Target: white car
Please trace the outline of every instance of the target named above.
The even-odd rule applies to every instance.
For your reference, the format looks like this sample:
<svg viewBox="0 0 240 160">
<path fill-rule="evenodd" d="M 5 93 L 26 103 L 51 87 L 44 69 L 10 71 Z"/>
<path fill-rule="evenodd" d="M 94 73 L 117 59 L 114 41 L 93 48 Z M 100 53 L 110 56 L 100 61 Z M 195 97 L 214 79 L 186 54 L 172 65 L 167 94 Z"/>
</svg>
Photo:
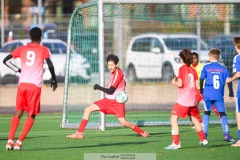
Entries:
<svg viewBox="0 0 240 160">
<path fill-rule="evenodd" d="M 168 82 L 172 80 L 173 77 L 178 75 L 178 71 L 180 66 L 182 65 L 180 61 L 179 54 L 182 49 L 188 48 L 192 51 L 197 51 L 197 46 L 198 36 L 191 34 L 163 34 L 152 33 L 148 34 L 143 34 L 133 37 L 129 44 L 126 55 L 126 65 L 125 63 L 126 71 L 126 75 L 128 82 L 135 82 L 140 79 L 161 79 Z M 209 62 L 208 54 L 209 50 L 206 43 L 200 39 L 201 50 L 199 54 L 200 61 L 204 64 Z"/>
<path fill-rule="evenodd" d="M 42 45 L 48 47 L 51 53 L 51 59 L 53 63 L 57 79 L 61 81 L 64 79 L 65 75 L 67 45 L 64 41 L 57 39 L 42 39 L 41 42 Z M 15 49 L 20 46 L 26 45 L 32 41 L 29 39 L 20 39 L 18 40 L 14 40 L 10 42 L 7 42 L 0 50 L 0 69 L 1 67 L 0 74 L 0 81 L 3 83 L 8 83 L 6 82 L 12 83 L 16 83 L 19 76 L 19 73 L 17 73 L 13 71 L 9 68 L 3 64 L 3 59 L 10 53 Z M 71 77 L 76 77 L 81 78 L 85 82 L 89 82 L 90 80 L 90 64 L 87 59 L 80 54 L 75 53 L 77 52 L 71 51 L 70 61 L 69 66 L 70 64 L 70 73 Z M 50 80 L 51 76 L 51 75 L 48 69 L 48 67 L 45 63 L 44 67 L 43 80 L 46 81 Z M 13 59 L 12 62 L 14 64 L 21 68 L 20 59 Z"/>
</svg>

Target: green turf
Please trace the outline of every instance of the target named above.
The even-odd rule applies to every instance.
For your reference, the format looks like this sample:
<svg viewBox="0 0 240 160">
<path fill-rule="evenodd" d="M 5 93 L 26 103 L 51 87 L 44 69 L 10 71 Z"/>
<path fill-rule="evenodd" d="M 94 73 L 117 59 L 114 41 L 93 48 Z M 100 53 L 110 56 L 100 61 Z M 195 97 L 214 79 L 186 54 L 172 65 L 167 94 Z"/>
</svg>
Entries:
<svg viewBox="0 0 240 160">
<path fill-rule="evenodd" d="M 11 115 L 0 115 L 0 160 L 78 160 L 83 160 L 84 154 L 85 153 L 152 153 L 156 154 L 156 160 L 186 160 L 190 159 L 199 160 L 209 160 L 213 159 L 222 160 L 238 160 L 240 157 L 239 150 L 240 148 L 231 147 L 228 142 L 223 141 L 222 130 L 220 125 L 210 125 L 209 132 L 209 145 L 205 146 L 199 146 L 198 144 L 199 140 L 197 135 L 194 130 L 189 126 L 180 126 L 180 134 L 182 149 L 176 150 L 164 150 L 164 148 L 171 143 L 170 126 L 159 126 L 143 127 L 143 129 L 148 131 L 151 135 L 149 138 L 143 138 L 135 134 L 132 130 L 123 127 L 113 128 L 106 128 L 106 131 L 92 130 L 86 130 L 84 139 L 78 140 L 66 139 L 65 136 L 76 131 L 77 130 L 64 129 L 60 129 L 61 118 L 61 114 L 40 114 L 36 119 L 34 126 L 23 143 L 23 151 L 5 151 L 5 147 L 8 133 Z M 237 137 L 237 129 L 235 124 L 229 126 L 230 133 L 235 137 Z M 24 116 L 19 127 L 21 129 L 25 116 Z M 16 132 L 18 137 L 20 130 Z"/>
</svg>

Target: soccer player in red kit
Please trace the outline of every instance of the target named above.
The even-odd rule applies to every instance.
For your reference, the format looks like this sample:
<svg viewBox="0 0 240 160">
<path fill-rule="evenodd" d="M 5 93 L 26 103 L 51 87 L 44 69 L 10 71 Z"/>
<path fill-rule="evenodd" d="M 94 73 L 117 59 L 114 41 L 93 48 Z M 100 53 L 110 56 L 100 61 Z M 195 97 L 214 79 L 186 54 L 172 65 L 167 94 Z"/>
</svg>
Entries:
<svg viewBox="0 0 240 160">
<path fill-rule="evenodd" d="M 79 139 L 84 138 L 84 131 L 90 117 L 90 114 L 94 111 L 98 111 L 102 112 L 106 114 L 111 114 L 117 117 L 119 121 L 122 125 L 127 127 L 130 128 L 143 137 L 145 137 L 149 136 L 149 133 L 139 128 L 139 127 L 132 123 L 128 122 L 125 118 L 125 104 L 121 103 L 119 103 L 115 100 L 115 96 L 117 92 L 122 91 L 126 90 L 125 89 L 126 84 L 124 79 L 124 75 L 121 69 L 119 68 L 118 67 L 118 63 L 119 59 L 116 55 L 112 54 L 109 54 L 106 59 L 109 71 L 111 72 L 111 76 L 109 84 L 107 88 L 102 87 L 97 84 L 94 85 L 94 90 L 98 90 L 102 91 L 106 94 L 105 98 L 102 99 L 95 102 L 89 106 L 85 108 L 82 120 L 80 124 L 77 132 L 67 136 L 67 138 Z"/>
<path fill-rule="evenodd" d="M 53 92 L 57 88 L 57 84 L 54 67 L 52 62 L 50 59 L 51 54 L 48 48 L 44 47 L 40 43 L 42 35 L 42 31 L 39 27 L 35 27 L 30 30 L 29 35 L 30 33 L 31 42 L 25 46 L 21 46 L 16 49 L 10 54 L 4 58 L 3 63 L 11 69 L 15 71 L 21 73 L 19 78 L 17 95 L 16 100 L 16 110 L 11 120 L 10 131 L 8 137 L 8 141 L 6 146 L 6 150 L 21 150 L 23 141 L 27 135 L 31 128 L 34 122 L 35 117 L 40 111 L 40 103 L 41 89 L 43 81 L 42 77 L 43 75 L 43 71 L 44 59 L 47 63 L 52 76 L 51 83 L 51 87 L 53 88 Z M 28 116 L 25 122 L 21 133 L 17 141 L 14 144 L 14 137 L 20 121 L 24 111 L 27 111 Z M 12 58 L 17 59 L 15 58 L 20 58 L 21 62 L 21 69 L 11 63 Z"/>
<path fill-rule="evenodd" d="M 197 82 L 198 78 L 196 71 L 191 67 L 192 61 L 192 54 L 190 50 L 188 49 L 183 49 L 179 54 L 181 62 L 183 63 L 183 67 L 182 65 L 179 70 L 178 77 L 176 77 L 172 80 L 172 84 L 177 87 L 178 87 L 178 97 L 176 102 L 173 107 L 171 116 L 170 121 L 171 121 L 172 135 L 172 144 L 164 148 L 167 149 L 177 149 L 181 148 L 179 134 L 178 118 L 180 117 L 183 118 L 187 118 L 190 114 L 192 122 L 194 125 L 197 133 L 198 133 L 200 140 L 200 145 L 205 145 L 209 142 L 205 139 L 204 134 L 202 130 L 200 122 L 198 121 L 196 117 L 199 113 L 197 108 L 196 105 L 196 88 L 198 84 Z"/>
</svg>

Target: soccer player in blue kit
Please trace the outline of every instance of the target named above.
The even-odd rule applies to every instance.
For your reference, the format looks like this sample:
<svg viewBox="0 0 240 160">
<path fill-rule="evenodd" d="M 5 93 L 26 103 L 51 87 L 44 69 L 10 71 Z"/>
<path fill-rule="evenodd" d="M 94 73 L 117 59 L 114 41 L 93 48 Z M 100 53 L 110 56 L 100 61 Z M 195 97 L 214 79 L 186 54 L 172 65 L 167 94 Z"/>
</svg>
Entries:
<svg viewBox="0 0 240 160">
<path fill-rule="evenodd" d="M 224 66 L 217 62 L 220 56 L 220 50 L 215 48 L 212 48 L 209 53 L 209 57 L 210 63 L 205 65 L 201 73 L 200 80 L 200 91 L 204 98 L 204 108 L 205 110 L 203 120 L 203 131 L 206 139 L 208 135 L 208 128 L 210 116 L 212 109 L 212 105 L 214 105 L 219 113 L 224 136 L 224 141 L 232 142 L 236 142 L 235 141 L 229 134 L 228 127 L 228 123 L 224 102 L 224 89 L 226 81 L 230 76 L 228 71 L 225 66 Z M 232 82 L 228 83 L 229 93 L 229 97 L 231 98 L 235 97 L 234 96 L 232 85 Z M 205 85 L 203 90 L 203 88 L 204 81 L 205 79 Z"/>
<path fill-rule="evenodd" d="M 234 144 L 233 144 L 230 146 L 236 147 L 240 147 L 240 36 L 238 36 L 233 38 L 233 41 L 237 54 L 234 58 L 233 63 L 233 72 L 235 73 L 233 77 L 227 80 L 227 82 L 229 82 L 233 81 L 237 79 L 238 80 L 238 84 L 236 100 L 236 119 L 238 131 L 238 141 Z"/>
</svg>

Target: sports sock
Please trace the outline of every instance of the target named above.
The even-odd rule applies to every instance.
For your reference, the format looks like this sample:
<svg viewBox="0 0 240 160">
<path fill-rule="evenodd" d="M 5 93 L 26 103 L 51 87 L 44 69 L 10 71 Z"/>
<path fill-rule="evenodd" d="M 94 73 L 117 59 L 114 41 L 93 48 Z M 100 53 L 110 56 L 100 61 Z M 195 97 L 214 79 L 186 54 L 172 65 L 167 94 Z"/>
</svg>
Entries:
<svg viewBox="0 0 240 160">
<path fill-rule="evenodd" d="M 210 119 L 209 115 L 204 114 L 203 121 L 203 131 L 204 133 L 208 133 L 209 117 Z"/>
<path fill-rule="evenodd" d="M 78 129 L 78 132 L 84 132 L 86 126 L 88 122 L 88 120 L 84 119 L 82 119 L 81 123 Z"/>
<path fill-rule="evenodd" d="M 25 138 L 30 130 L 34 122 L 34 118 L 28 117 L 25 122 L 22 130 L 21 135 L 20 135 L 18 140 L 22 142 Z"/>
<path fill-rule="evenodd" d="M 141 135 L 144 131 L 137 126 L 135 125 L 133 129 L 135 132 Z"/>
<path fill-rule="evenodd" d="M 172 135 L 172 140 L 174 144 L 178 145 L 179 143 L 179 137 L 181 136 L 177 135 Z"/>
<path fill-rule="evenodd" d="M 200 132 L 197 132 L 199 136 L 201 143 L 205 138 L 203 131 L 198 131 Z"/>
<path fill-rule="evenodd" d="M 224 134 L 228 134 L 229 133 L 228 128 L 228 124 L 227 117 L 226 116 L 222 116 L 221 119 L 221 123 L 223 131 Z"/>
<path fill-rule="evenodd" d="M 10 130 L 8 138 L 10 140 L 14 140 L 14 137 L 20 121 L 20 118 L 16 117 L 12 117 L 10 128 Z"/>
<path fill-rule="evenodd" d="M 212 105 L 212 109 L 216 115 L 220 118 L 220 114 L 219 113 L 214 105 Z"/>
</svg>

